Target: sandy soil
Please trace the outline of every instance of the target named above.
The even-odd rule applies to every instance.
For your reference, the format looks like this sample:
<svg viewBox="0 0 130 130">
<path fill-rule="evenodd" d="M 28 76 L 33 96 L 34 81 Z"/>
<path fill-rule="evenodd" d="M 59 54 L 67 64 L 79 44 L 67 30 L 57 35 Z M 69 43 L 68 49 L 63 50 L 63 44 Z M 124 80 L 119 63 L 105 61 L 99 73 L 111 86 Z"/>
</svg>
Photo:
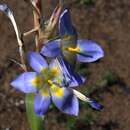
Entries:
<svg viewBox="0 0 130 130">
<path fill-rule="evenodd" d="M 88 81 L 83 89 L 87 91 L 87 86 L 91 86 L 95 85 L 98 81 L 102 79 L 102 75 L 107 71 L 111 71 L 117 74 L 124 83 L 125 84 L 116 84 L 109 87 L 103 91 L 95 92 L 93 96 L 98 96 L 104 106 L 103 112 L 98 113 L 98 117 L 95 122 L 89 129 L 90 130 L 130 130 L 130 114 L 129 110 L 130 106 L 130 68 L 130 53 L 130 35 L 130 0 L 124 0 L 121 1 L 117 0 L 99 0 L 94 2 L 96 3 L 92 6 L 87 6 L 78 4 L 73 0 L 69 5 L 72 13 L 73 21 L 79 33 L 79 38 L 83 38 L 92 39 L 96 41 L 104 48 L 105 52 L 105 57 L 99 62 L 90 64 L 85 67 L 90 73 L 88 77 Z M 24 99 L 24 94 L 18 92 L 9 85 L 10 81 L 19 74 L 22 70 L 8 59 L 13 58 L 19 60 L 18 48 L 15 34 L 11 24 L 6 16 L 0 13 L 0 34 L 1 38 L 0 43 L 0 85 L 0 130 L 7 130 L 8 127 L 11 130 L 27 130 L 28 128 L 26 117 Z M 23 0 L 20 1 L 16 0 L 1 0 L 0 4 L 1 3 L 5 2 L 13 9 L 17 22 L 22 32 L 26 31 L 32 28 L 33 24 L 31 9 Z M 62 123 L 58 124 L 56 119 L 60 113 L 55 113 L 55 111 L 49 113 L 45 122 L 46 130 L 65 130 L 66 123 Z M 34 43 L 34 39 L 30 36 L 24 39 L 28 50 L 29 49 L 33 48 L 32 43 Z M 87 113 L 90 110 L 84 109 L 79 113 L 81 117 L 85 110 Z M 88 130 L 88 127 L 84 127 L 84 130 Z"/>
</svg>

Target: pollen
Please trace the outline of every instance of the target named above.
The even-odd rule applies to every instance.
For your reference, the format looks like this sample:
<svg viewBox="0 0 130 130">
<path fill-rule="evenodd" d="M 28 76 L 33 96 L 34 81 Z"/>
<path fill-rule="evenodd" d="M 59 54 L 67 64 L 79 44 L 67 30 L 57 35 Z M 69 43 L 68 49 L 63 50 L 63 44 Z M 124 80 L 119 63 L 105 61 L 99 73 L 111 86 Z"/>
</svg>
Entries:
<svg viewBox="0 0 130 130">
<path fill-rule="evenodd" d="M 68 50 L 68 51 L 73 52 L 80 52 L 80 48 L 79 47 L 73 48 L 69 47 Z"/>
<path fill-rule="evenodd" d="M 42 80 L 41 79 L 38 75 L 36 78 L 32 80 L 32 84 L 35 86 L 37 86 L 41 85 Z"/>
<path fill-rule="evenodd" d="M 51 89 L 53 93 L 54 96 L 59 97 L 59 98 L 64 96 L 64 89 L 59 87 L 54 84 L 51 86 Z"/>
<path fill-rule="evenodd" d="M 48 83 L 51 85 L 53 85 L 53 82 L 50 80 L 48 80 Z"/>
<path fill-rule="evenodd" d="M 54 76 L 56 76 L 58 73 L 58 68 L 56 67 L 51 70 L 51 71 Z"/>
</svg>

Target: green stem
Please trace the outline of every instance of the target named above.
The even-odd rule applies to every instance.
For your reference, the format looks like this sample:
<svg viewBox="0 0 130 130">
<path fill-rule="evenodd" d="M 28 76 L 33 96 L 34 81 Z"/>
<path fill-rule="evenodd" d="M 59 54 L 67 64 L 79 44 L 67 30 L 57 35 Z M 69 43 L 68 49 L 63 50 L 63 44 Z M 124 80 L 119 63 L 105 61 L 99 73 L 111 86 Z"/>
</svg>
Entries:
<svg viewBox="0 0 130 130">
<path fill-rule="evenodd" d="M 27 94 L 26 97 L 25 102 L 26 100 L 26 111 L 28 120 L 31 130 L 44 130 L 44 121 L 43 123 L 44 119 L 44 118 L 37 116 L 35 112 L 34 111 L 34 96 L 36 95 L 32 94 Z"/>
</svg>

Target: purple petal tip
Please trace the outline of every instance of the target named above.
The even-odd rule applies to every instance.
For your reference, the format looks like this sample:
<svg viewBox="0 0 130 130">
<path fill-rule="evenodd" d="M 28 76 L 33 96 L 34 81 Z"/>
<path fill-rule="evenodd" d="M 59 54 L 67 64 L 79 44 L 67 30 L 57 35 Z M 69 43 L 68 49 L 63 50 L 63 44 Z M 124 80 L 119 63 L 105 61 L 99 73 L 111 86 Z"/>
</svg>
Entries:
<svg viewBox="0 0 130 130">
<path fill-rule="evenodd" d="M 99 104 L 97 101 L 93 100 L 90 102 L 90 105 L 93 109 L 98 110 L 102 110 L 103 109 L 103 105 Z"/>
</svg>

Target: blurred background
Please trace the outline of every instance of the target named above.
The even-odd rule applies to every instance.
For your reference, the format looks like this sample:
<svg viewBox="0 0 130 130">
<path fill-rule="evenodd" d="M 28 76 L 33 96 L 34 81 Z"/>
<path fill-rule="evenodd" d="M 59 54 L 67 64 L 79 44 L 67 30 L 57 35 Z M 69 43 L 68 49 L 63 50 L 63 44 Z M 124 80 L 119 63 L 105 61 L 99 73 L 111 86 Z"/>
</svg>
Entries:
<svg viewBox="0 0 130 130">
<path fill-rule="evenodd" d="M 91 97 L 95 99 L 104 105 L 104 109 L 101 112 L 93 110 L 85 103 L 81 101 L 80 104 L 80 113 L 78 117 L 74 117 L 67 115 L 63 114 L 52 105 L 50 109 L 45 118 L 45 126 L 46 130 L 130 130 L 130 1 L 128 0 L 65 0 L 69 7 L 71 11 L 72 19 L 73 23 L 77 29 L 79 38 L 83 38 L 90 39 L 97 41 L 103 48 L 105 52 L 105 57 L 99 61 L 89 64 L 82 64 L 80 68 L 85 68 L 79 72 L 87 76 L 87 80 L 85 85 L 79 88 L 78 90 Z M 12 58 L 19 60 L 19 56 L 17 42 L 15 33 L 10 21 L 6 16 L 0 13 L 0 130 L 29 130 L 29 128 L 26 117 L 26 113 L 24 99 L 25 95 L 17 91 L 10 86 L 10 81 L 14 79 L 18 74 L 22 72 L 21 68 L 9 60 Z M 4 3 L 8 4 L 13 11 L 18 25 L 19 25 L 21 32 L 25 32 L 33 28 L 33 21 L 32 10 L 28 4 L 23 0 L 0 0 L 0 3 Z M 34 48 L 34 36 L 32 35 L 24 38 L 26 48 L 30 49 Z M 53 6 L 50 6 L 49 2 L 47 2 L 45 11 L 49 9 L 46 15 L 49 16 L 52 10 Z"/>
</svg>

